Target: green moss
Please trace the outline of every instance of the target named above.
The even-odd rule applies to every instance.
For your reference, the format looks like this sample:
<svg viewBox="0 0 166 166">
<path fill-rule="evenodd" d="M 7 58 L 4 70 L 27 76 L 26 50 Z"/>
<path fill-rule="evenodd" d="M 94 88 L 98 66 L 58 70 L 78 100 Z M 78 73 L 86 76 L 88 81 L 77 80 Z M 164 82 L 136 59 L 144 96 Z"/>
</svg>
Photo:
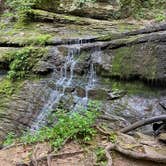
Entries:
<svg viewBox="0 0 166 166">
<path fill-rule="evenodd" d="M 143 82 L 139 81 L 130 81 L 132 82 L 127 81 L 123 81 L 109 80 L 109 81 L 111 85 L 111 89 L 112 87 L 113 91 L 119 89 L 119 90 L 123 90 L 127 92 L 130 95 L 143 95 L 148 97 L 149 96 L 160 96 L 160 94 L 162 90 L 157 87 L 151 87 L 147 85 L 146 86 Z"/>
<path fill-rule="evenodd" d="M 97 38 L 97 41 L 108 41 L 116 39 L 120 37 L 120 34 L 116 33 L 118 34 L 110 33 L 105 35 L 104 35 Z"/>
<path fill-rule="evenodd" d="M 28 75 L 32 74 L 32 69 L 37 62 L 42 58 L 46 56 L 47 56 L 47 48 L 35 47 L 27 47 L 20 49 L 20 50 L 9 53 L 9 55 L 11 59 L 9 67 L 8 78 L 12 80 L 19 79 L 21 79 L 28 76 Z"/>
<path fill-rule="evenodd" d="M 14 28 L 10 29 L 12 28 L 4 29 L 4 30 L 0 32 L 0 37 L 1 43 L 6 43 L 10 44 L 11 43 L 15 43 L 21 45 L 38 45 L 40 46 L 50 42 L 52 38 L 50 34 L 45 34 L 41 32 L 40 31 L 38 28 L 32 25 L 33 26 L 28 26 L 20 28 L 21 27 Z"/>
<path fill-rule="evenodd" d="M 118 76 L 121 78 L 129 78 L 135 76 L 142 78 L 144 78 L 148 80 L 152 80 L 156 79 L 157 58 L 155 52 L 155 45 L 150 43 L 146 43 L 148 44 L 142 44 L 125 47 L 120 48 L 113 51 L 114 58 L 113 59 L 112 64 L 112 68 L 110 72 L 112 76 Z M 134 40 L 136 39 L 131 39 L 127 42 L 130 42 L 130 40 Z"/>
<path fill-rule="evenodd" d="M 117 49 L 112 63 L 112 70 L 111 72 L 113 76 L 125 77 L 129 77 L 130 74 L 132 74 L 132 69 L 133 65 L 132 60 L 133 62 L 132 57 L 132 55 L 131 55 L 133 51 L 132 48 L 128 47 L 125 47 L 121 49 Z"/>
<path fill-rule="evenodd" d="M 75 16 L 60 14 L 49 12 L 42 10 L 31 10 L 30 15 L 32 15 L 32 18 L 35 20 L 47 20 L 47 19 L 52 21 L 56 21 L 62 23 L 67 23 L 67 24 L 71 23 L 75 24 L 84 25 L 90 24 L 90 22 L 84 18 L 82 18 Z"/>
<path fill-rule="evenodd" d="M 22 85 L 23 81 L 18 81 L 14 82 L 6 78 L 4 78 L 4 79 L 0 81 L 0 96 L 11 96 L 13 94 L 18 92 Z"/>
</svg>

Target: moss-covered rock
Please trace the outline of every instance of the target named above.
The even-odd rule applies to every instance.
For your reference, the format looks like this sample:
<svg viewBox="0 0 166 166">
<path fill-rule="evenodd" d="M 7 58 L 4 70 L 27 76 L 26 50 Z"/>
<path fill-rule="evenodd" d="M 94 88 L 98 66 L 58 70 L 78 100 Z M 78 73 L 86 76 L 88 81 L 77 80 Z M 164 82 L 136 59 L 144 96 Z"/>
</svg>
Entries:
<svg viewBox="0 0 166 166">
<path fill-rule="evenodd" d="M 111 77 L 116 77 L 124 79 L 137 78 L 144 80 L 158 80 L 161 82 L 166 80 L 166 77 L 164 73 L 165 71 L 165 65 L 166 59 L 164 55 L 165 55 L 166 49 L 165 43 L 161 42 L 166 40 L 165 39 L 165 31 L 161 33 L 159 32 L 141 34 L 143 33 L 129 36 L 125 34 L 122 34 L 122 37 L 118 36 L 118 39 L 114 39 L 109 42 L 108 43 L 107 48 L 104 52 L 98 59 L 100 58 L 102 59 L 96 63 L 98 64 L 97 71 L 99 75 Z"/>
<path fill-rule="evenodd" d="M 29 75 L 33 74 L 32 68 L 33 70 L 33 68 L 40 59 L 44 58 L 48 55 L 48 51 L 47 48 L 43 48 L 39 47 L 40 48 L 34 47 L 24 47 L 24 48 L 11 52 L 8 55 L 8 57 L 10 57 L 9 69 L 8 76 L 9 79 L 13 79 L 13 80 L 17 79 L 21 79 Z"/>
<path fill-rule="evenodd" d="M 127 78 L 131 76 L 139 76 L 143 77 L 147 79 L 155 79 L 156 77 L 157 59 L 157 58 L 154 53 L 154 46 L 150 45 L 150 48 L 147 43 L 147 46 L 145 45 L 127 47 L 123 47 L 113 51 L 113 54 L 116 56 L 113 58 L 112 65 L 112 71 L 111 69 L 112 76 L 118 76 L 123 78 Z"/>
<path fill-rule="evenodd" d="M 31 10 L 31 12 L 29 13 L 34 21 L 38 21 L 51 22 L 56 22 L 66 24 L 73 24 L 84 25 L 88 25 L 91 23 L 87 20 L 86 22 L 86 19 L 83 19 L 79 17 L 67 15 L 59 14 L 54 13 L 45 11 L 43 10 Z"/>
<path fill-rule="evenodd" d="M 66 13 L 79 16 L 84 16 L 94 18 L 103 19 L 114 18 L 115 16 L 116 11 L 119 9 L 119 5 L 118 1 L 98 1 L 100 0 L 94 1 L 95 0 L 87 1 L 69 0 L 62 0 L 58 1 L 50 0 L 49 1 L 40 3 L 36 3 L 36 8 L 42 9 L 48 11 L 50 11 L 56 13 Z"/>
<path fill-rule="evenodd" d="M 0 47 L 0 70 L 8 70 L 9 69 L 10 59 L 11 61 L 10 53 L 17 50 L 17 48 L 4 47 Z"/>
<path fill-rule="evenodd" d="M 103 63 L 101 60 L 101 66 L 97 69 L 98 73 L 102 75 L 103 76 L 107 76 L 123 78 L 129 79 L 130 78 L 135 77 L 143 79 L 151 80 L 155 80 L 159 78 L 159 74 L 157 74 L 160 56 L 156 51 L 157 51 L 156 46 L 158 45 L 151 43 L 147 43 L 145 44 L 141 44 L 129 46 L 127 46 L 115 49 L 108 51 L 106 51 L 105 56 L 105 62 L 103 58 Z M 165 79 L 164 73 L 161 79 Z"/>
</svg>

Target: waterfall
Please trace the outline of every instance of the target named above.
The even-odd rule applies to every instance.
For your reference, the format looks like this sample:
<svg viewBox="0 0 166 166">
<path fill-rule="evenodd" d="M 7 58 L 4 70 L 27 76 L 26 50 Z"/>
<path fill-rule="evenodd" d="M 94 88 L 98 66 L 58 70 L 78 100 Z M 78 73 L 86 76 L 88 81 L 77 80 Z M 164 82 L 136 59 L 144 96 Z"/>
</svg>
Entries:
<svg viewBox="0 0 166 166">
<path fill-rule="evenodd" d="M 76 65 L 80 54 L 80 48 L 83 44 L 84 43 L 80 40 L 75 42 L 77 43 L 72 45 L 67 45 L 69 46 L 67 54 L 67 56 L 65 57 L 65 61 L 60 70 L 58 78 L 52 78 L 55 82 L 55 86 L 56 86 L 55 90 L 52 90 L 48 99 L 48 102 L 44 105 L 43 109 L 42 109 L 32 125 L 31 128 L 32 131 L 37 130 L 46 124 L 47 119 L 50 114 L 54 109 L 61 99 L 65 94 L 66 88 L 72 86 L 73 82 L 75 65 Z M 85 90 L 85 97 L 82 98 L 78 97 L 79 99 L 78 103 L 73 110 L 76 111 L 78 110 L 79 105 L 81 105 L 84 107 L 86 107 L 88 102 L 88 91 L 94 87 L 95 87 L 96 79 L 96 74 L 94 65 L 92 59 L 90 62 L 89 69 L 87 73 L 87 82 L 84 88 Z M 95 53 L 97 53 L 97 49 L 95 48 L 90 54 L 91 60 Z"/>
</svg>

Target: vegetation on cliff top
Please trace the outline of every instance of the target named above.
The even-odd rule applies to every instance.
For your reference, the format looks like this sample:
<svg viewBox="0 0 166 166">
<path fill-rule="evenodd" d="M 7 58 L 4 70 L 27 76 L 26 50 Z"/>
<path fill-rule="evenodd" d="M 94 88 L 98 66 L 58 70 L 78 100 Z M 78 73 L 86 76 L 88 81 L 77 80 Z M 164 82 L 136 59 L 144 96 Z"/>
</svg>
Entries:
<svg viewBox="0 0 166 166">
<path fill-rule="evenodd" d="M 119 10 L 118 10 L 113 14 L 115 18 L 122 18 L 132 16 L 138 19 L 150 19 L 155 18 L 156 21 L 163 21 L 166 17 L 164 11 L 164 10 L 166 6 L 165 0 L 148 0 L 144 1 L 140 0 L 121 0 L 116 2 L 119 6 Z M 43 5 L 43 3 L 47 5 L 47 2 L 49 5 L 50 1 L 46 2 L 44 2 L 41 0 L 18 0 L 10 1 L 12 0 L 7 0 L 6 4 L 11 11 L 12 12 L 17 13 L 18 17 L 18 21 L 24 23 L 30 20 L 31 19 L 30 17 L 31 9 L 35 8 L 37 4 L 37 6 Z M 74 1 L 70 3 L 72 4 L 73 2 L 73 5 L 79 8 L 81 8 L 87 3 L 94 3 L 97 1 L 95 0 L 72 0 Z M 61 1 L 58 2 L 52 4 L 55 4 L 53 5 L 61 6 Z"/>
</svg>

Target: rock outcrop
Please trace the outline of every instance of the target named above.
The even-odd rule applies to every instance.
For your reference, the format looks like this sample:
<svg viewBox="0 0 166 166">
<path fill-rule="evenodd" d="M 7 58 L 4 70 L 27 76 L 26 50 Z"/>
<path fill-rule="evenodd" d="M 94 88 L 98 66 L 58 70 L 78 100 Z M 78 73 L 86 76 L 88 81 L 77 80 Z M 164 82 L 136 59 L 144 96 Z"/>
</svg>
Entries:
<svg viewBox="0 0 166 166">
<path fill-rule="evenodd" d="M 0 125 L 0 142 L 2 141 L 9 132 L 14 132 L 18 134 L 18 135 L 24 131 L 29 125 L 29 128 L 31 124 L 43 106 L 49 95 L 49 91 L 46 87 L 46 83 L 41 81 L 35 83 L 28 81 L 27 81 L 21 86 L 23 87 L 18 94 L 15 94 L 8 98 L 4 96 L 5 100 L 2 104 L 2 100 L 1 99 L 0 108 L 0 120 L 1 118 Z"/>
<path fill-rule="evenodd" d="M 81 97 L 85 99 L 87 94 L 90 99 L 95 99 L 104 101 L 106 106 L 113 115 L 114 122 L 110 125 L 114 127 L 122 127 L 138 118 L 142 118 L 144 115 L 151 116 L 164 113 L 163 109 L 156 112 L 156 99 L 151 109 L 151 104 L 147 104 L 148 106 L 143 107 L 143 113 L 139 110 L 132 107 L 134 98 L 127 96 L 123 97 L 127 92 L 115 90 L 111 86 L 112 82 L 108 81 L 109 86 L 101 85 L 91 88 L 85 89 L 91 66 L 93 62 L 95 71 L 102 81 L 106 78 L 114 78 L 127 79 L 136 78 L 141 81 L 149 81 L 154 82 L 158 85 L 165 85 L 166 81 L 166 24 L 141 29 L 142 25 L 124 21 L 109 21 L 113 16 L 114 12 L 118 11 L 119 7 L 118 1 L 98 0 L 96 3 L 76 4 L 81 6 L 70 5 L 75 2 L 71 0 L 56 1 L 50 0 L 36 5 L 29 14 L 33 22 L 26 26 L 20 28 L 13 29 L 13 22 L 6 26 L 0 33 L 0 73 L 5 70 L 6 74 L 12 67 L 11 63 L 15 55 L 10 57 L 9 53 L 24 49 L 26 47 L 31 47 L 32 51 L 26 58 L 33 59 L 33 61 L 22 61 L 31 66 L 28 69 L 28 75 L 25 75 L 22 87 L 18 91 L 14 91 L 13 85 L 21 80 L 10 82 L 10 86 L 7 84 L 4 88 L 0 89 L 0 142 L 4 139 L 9 132 L 13 131 L 19 135 L 23 130 L 28 129 L 38 115 L 44 104 L 48 102 L 50 93 L 57 88 L 56 81 L 60 77 L 62 64 L 63 66 L 67 57 L 70 49 L 76 51 L 76 62 L 73 68 L 73 86 L 65 87 L 65 96 L 61 102 L 67 110 L 68 109 L 77 104 L 73 98 L 72 93 L 77 92 L 77 98 Z M 70 64 L 66 64 L 66 73 L 70 75 Z M 33 48 L 39 51 L 32 56 Z M 48 51 L 46 55 L 41 53 L 43 49 Z M 34 76 L 39 78 L 35 81 Z M 62 90 L 64 87 L 57 87 Z M 0 79 L 1 84 L 4 79 Z M 105 20 L 96 20 L 98 19 L 107 19 Z M 21 73 L 20 69 L 16 70 Z M 21 60 L 18 58 L 16 62 Z M 3 94 L 7 91 L 8 94 Z M 144 97 L 141 101 L 143 103 Z M 137 99 L 134 103 L 137 103 Z M 6 79 L 5 75 L 3 78 Z"/>
<path fill-rule="evenodd" d="M 61 13 L 65 13 L 80 16 L 89 17 L 97 19 L 104 19 L 115 18 L 115 14 L 116 14 L 120 7 L 120 5 L 118 1 L 116 0 L 111 1 L 107 0 L 101 1 L 102 0 L 97 0 L 94 4 L 93 0 L 91 3 L 90 1 L 85 3 L 80 1 L 74 0 L 61 0 L 57 2 L 53 1 L 54 0 L 50 0 L 44 3 L 38 3 L 34 6 L 37 8 L 42 9 L 48 11 Z"/>
</svg>

